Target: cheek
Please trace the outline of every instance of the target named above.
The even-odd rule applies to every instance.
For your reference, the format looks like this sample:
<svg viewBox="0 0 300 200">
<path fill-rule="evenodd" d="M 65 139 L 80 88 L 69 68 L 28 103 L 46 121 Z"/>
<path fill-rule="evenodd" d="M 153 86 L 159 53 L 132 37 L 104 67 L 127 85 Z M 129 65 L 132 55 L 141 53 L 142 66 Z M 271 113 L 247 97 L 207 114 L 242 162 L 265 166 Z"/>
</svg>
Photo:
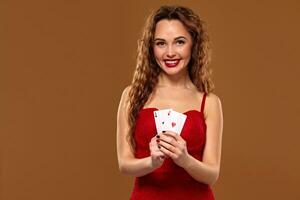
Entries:
<svg viewBox="0 0 300 200">
<path fill-rule="evenodd" d="M 161 49 L 157 48 L 154 47 L 153 50 L 154 55 L 156 59 L 160 59 L 163 55 L 163 51 Z"/>
<path fill-rule="evenodd" d="M 183 48 L 181 54 L 182 52 L 182 56 L 186 58 L 189 58 L 191 55 L 191 47 L 187 46 Z"/>
</svg>

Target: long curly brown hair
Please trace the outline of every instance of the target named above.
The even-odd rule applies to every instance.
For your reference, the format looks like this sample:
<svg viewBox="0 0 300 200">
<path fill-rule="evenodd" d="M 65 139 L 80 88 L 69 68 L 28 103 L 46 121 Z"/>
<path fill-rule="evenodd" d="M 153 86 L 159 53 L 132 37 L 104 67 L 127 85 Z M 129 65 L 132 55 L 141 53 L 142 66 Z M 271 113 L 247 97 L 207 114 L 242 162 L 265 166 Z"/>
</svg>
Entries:
<svg viewBox="0 0 300 200">
<path fill-rule="evenodd" d="M 127 136 L 127 139 L 134 153 L 135 147 L 135 143 L 134 136 L 136 119 L 140 110 L 147 101 L 158 81 L 158 75 L 160 74 L 161 70 L 155 59 L 153 51 L 153 43 L 156 25 L 161 19 L 176 20 L 181 21 L 192 37 L 193 41 L 191 58 L 188 65 L 188 70 L 190 78 L 199 91 L 207 93 L 214 91 L 214 85 L 211 79 L 212 70 L 208 66 L 210 59 L 210 44 L 208 36 L 204 26 L 205 22 L 189 8 L 181 6 L 162 6 L 157 10 L 152 12 L 147 19 L 140 39 L 138 41 L 138 46 L 136 68 L 134 72 L 128 98 L 129 103 L 128 112 L 129 132 Z"/>
</svg>

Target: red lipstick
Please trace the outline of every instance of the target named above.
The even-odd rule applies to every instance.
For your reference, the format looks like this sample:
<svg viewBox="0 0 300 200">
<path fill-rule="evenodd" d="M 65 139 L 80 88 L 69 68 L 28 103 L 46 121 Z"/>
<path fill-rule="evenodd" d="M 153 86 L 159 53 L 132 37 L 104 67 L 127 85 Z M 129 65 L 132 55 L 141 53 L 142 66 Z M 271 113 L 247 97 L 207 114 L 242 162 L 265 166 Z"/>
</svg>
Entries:
<svg viewBox="0 0 300 200">
<path fill-rule="evenodd" d="M 180 61 L 180 59 L 175 59 L 173 60 L 164 60 L 165 65 L 170 68 L 176 67 Z"/>
</svg>

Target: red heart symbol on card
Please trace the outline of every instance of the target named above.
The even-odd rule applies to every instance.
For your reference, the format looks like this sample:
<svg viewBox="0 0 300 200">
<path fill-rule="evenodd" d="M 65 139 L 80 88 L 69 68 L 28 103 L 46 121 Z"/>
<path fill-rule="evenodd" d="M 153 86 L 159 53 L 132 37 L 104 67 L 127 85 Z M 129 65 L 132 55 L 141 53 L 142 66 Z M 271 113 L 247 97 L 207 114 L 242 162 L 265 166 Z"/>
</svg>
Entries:
<svg viewBox="0 0 300 200">
<path fill-rule="evenodd" d="M 176 123 L 174 122 L 172 122 L 171 126 L 172 124 L 172 127 L 176 126 Z"/>
</svg>

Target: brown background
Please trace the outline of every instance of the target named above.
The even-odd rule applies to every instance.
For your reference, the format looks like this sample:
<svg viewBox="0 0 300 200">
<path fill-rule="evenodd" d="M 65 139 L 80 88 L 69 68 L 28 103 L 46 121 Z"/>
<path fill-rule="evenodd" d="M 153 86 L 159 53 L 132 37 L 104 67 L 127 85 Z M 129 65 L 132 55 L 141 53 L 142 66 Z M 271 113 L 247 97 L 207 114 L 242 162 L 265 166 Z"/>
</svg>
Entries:
<svg viewBox="0 0 300 200">
<path fill-rule="evenodd" d="M 116 113 L 122 90 L 130 83 L 135 62 L 137 40 L 145 20 L 151 9 L 157 9 L 161 4 L 176 3 L 190 7 L 207 21 L 213 48 L 213 57 L 211 65 L 214 71 L 213 77 L 216 87 L 215 93 L 221 98 L 224 116 L 224 125 L 221 168 L 220 178 L 213 188 L 216 198 L 221 200 L 284 199 L 299 199 L 300 195 L 297 191 L 300 178 L 299 141 L 299 75 L 300 1 L 276 1 L 272 0 L 250 1 L 229 0 L 225 1 L 112 1 L 105 3 L 98 1 L 38 1 L 6 1 L 0 2 L 0 35 L 0 70 L 1 99 L 0 120 L 1 135 L 0 170 L 0 198 L 4 200 L 25 200 L 128 199 L 132 188 L 133 178 L 121 175 L 118 170 L 116 148 Z"/>
</svg>

